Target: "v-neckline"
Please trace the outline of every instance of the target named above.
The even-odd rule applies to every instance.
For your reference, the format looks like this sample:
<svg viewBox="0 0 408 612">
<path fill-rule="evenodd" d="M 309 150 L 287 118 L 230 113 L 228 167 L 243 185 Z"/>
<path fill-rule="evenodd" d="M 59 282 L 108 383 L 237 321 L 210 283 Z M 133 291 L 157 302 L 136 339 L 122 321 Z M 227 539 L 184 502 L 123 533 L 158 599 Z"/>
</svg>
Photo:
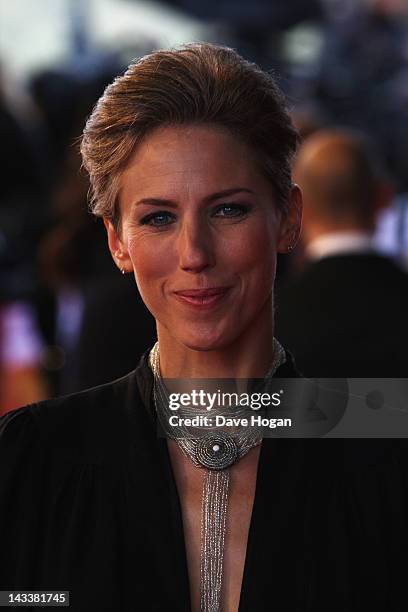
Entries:
<svg viewBox="0 0 408 612">
<path fill-rule="evenodd" d="M 249 524 L 246 550 L 243 571 L 238 608 L 236 612 L 244 612 L 245 608 L 245 600 L 243 596 L 246 590 L 245 586 L 248 579 L 249 571 L 254 554 L 253 549 L 255 539 L 254 534 L 256 530 L 256 515 L 259 504 L 260 492 L 260 484 L 264 467 L 265 455 L 268 451 L 267 446 L 262 440 L 257 464 L 254 496 Z M 161 448 L 165 462 L 166 471 L 169 478 L 170 490 L 174 503 L 172 505 L 176 510 L 176 515 L 175 517 L 178 531 L 184 553 L 184 563 L 185 573 L 184 580 L 188 585 L 188 609 L 191 610 L 191 601 L 190 584 L 188 571 L 186 543 L 183 525 L 182 510 L 181 502 L 172 465 L 166 438 L 161 438 Z"/>
<path fill-rule="evenodd" d="M 257 557 L 254 551 L 261 523 L 262 499 L 268 500 L 269 491 L 264 489 L 268 479 L 265 476 L 265 470 L 271 466 L 271 453 L 274 455 L 279 453 L 281 439 L 275 438 L 271 440 L 267 439 L 262 440 L 258 461 L 254 497 L 249 525 L 247 543 L 238 609 L 237 612 L 250 612 L 250 594 L 252 590 L 249 583 L 253 574 L 253 566 Z M 191 612 L 191 600 L 186 547 L 182 516 L 182 510 L 175 477 L 172 467 L 166 437 L 158 437 L 157 442 L 157 447 L 161 455 L 161 460 L 165 473 L 169 490 L 169 500 L 173 514 L 175 535 L 180 545 L 179 551 L 182 558 L 183 568 L 179 569 L 185 592 L 186 605 L 182 607 L 187 611 Z M 149 349 L 142 357 L 138 367 L 134 372 L 138 381 L 139 390 L 142 401 L 146 408 L 153 427 L 157 427 L 153 396 L 153 374 L 148 364 Z M 287 361 L 276 371 L 282 377 L 299 377 L 298 373 L 294 367 L 292 357 L 286 352 Z"/>
</svg>

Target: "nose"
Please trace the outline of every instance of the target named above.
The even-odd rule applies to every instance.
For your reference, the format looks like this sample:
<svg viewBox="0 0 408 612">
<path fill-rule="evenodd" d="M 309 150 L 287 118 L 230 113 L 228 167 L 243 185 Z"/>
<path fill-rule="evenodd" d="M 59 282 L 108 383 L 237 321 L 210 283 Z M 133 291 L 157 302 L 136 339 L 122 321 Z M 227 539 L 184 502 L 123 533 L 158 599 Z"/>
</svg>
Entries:
<svg viewBox="0 0 408 612">
<path fill-rule="evenodd" d="M 210 228 L 206 226 L 205 221 L 197 217 L 193 218 L 185 219 L 180 229 L 178 240 L 178 252 L 180 268 L 186 271 L 196 273 L 200 272 L 207 268 L 215 265 L 215 255 L 213 246 L 213 239 Z"/>
</svg>

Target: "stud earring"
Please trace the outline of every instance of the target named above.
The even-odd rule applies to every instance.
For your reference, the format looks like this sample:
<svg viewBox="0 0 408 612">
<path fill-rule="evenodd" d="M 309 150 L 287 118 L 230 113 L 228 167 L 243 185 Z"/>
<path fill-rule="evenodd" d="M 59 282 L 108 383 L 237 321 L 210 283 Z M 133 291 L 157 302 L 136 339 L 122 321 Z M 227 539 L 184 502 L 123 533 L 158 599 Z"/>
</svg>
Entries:
<svg viewBox="0 0 408 612">
<path fill-rule="evenodd" d="M 122 267 L 120 270 L 123 276 L 125 273 L 125 271 Z"/>
</svg>

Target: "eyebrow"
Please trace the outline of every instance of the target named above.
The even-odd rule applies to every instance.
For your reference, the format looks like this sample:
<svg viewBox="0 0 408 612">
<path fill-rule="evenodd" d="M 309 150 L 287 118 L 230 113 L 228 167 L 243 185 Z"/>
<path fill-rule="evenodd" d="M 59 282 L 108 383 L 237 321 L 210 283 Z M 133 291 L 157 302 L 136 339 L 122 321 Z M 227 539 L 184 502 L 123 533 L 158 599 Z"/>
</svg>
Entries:
<svg viewBox="0 0 408 612">
<path fill-rule="evenodd" d="M 251 189 L 245 188 L 237 187 L 239 188 L 233 188 L 214 193 L 204 198 L 203 202 L 207 204 L 212 202 L 223 197 L 228 197 L 228 196 L 243 192 L 246 193 L 255 194 Z M 161 198 L 143 198 L 134 203 L 135 206 L 142 205 L 164 206 L 172 208 L 176 208 L 178 203 L 173 200 Z"/>
</svg>

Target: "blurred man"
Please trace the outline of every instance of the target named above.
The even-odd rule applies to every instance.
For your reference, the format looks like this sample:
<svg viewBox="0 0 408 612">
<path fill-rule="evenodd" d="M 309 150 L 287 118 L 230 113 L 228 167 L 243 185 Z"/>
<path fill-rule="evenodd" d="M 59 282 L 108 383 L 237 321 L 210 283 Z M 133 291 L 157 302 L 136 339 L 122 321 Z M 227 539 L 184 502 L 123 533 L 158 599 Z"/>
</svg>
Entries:
<svg viewBox="0 0 408 612">
<path fill-rule="evenodd" d="M 303 143 L 294 170 L 295 179 L 304 191 L 303 239 L 307 264 L 304 270 L 278 292 L 276 303 L 276 336 L 294 354 L 298 368 L 305 375 L 311 377 L 408 377 L 408 277 L 393 261 L 375 252 L 372 245 L 372 236 L 375 229 L 377 213 L 390 203 L 392 193 L 381 166 L 372 149 L 359 135 L 342 130 L 324 130 L 316 133 Z"/>
</svg>

